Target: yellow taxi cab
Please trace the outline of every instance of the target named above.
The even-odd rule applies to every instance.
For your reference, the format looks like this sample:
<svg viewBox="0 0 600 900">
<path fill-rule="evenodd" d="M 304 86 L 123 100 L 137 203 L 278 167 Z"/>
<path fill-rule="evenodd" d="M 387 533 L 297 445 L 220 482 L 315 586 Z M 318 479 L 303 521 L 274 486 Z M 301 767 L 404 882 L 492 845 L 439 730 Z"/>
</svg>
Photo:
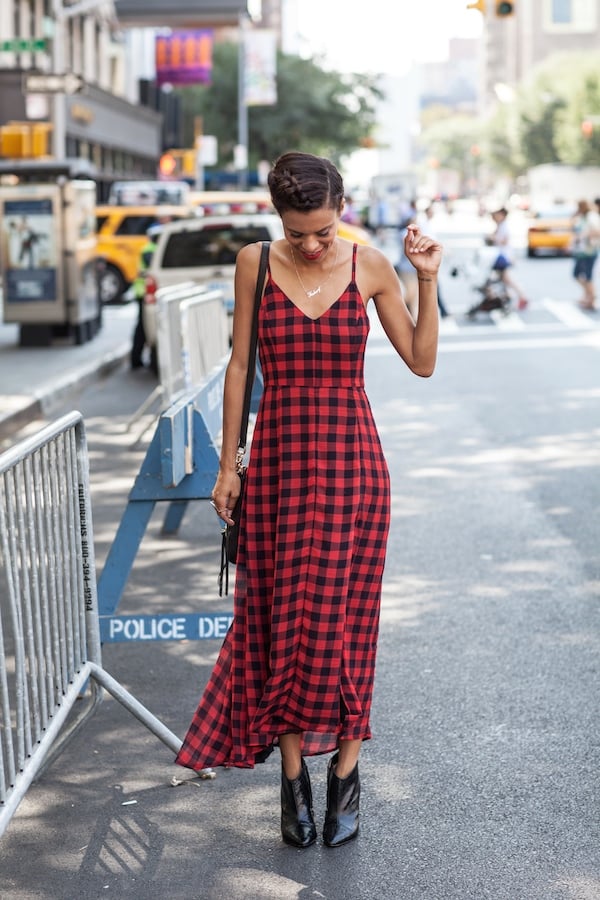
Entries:
<svg viewBox="0 0 600 900">
<path fill-rule="evenodd" d="M 147 241 L 147 233 L 149 228 L 154 225 L 194 215 L 194 210 L 189 206 L 159 204 L 135 206 L 117 205 L 100 205 L 96 207 L 97 253 L 102 262 L 102 266 L 99 277 L 99 286 L 101 301 L 106 304 L 119 300 L 138 274 L 141 251 Z"/>
<path fill-rule="evenodd" d="M 527 231 L 527 255 L 531 258 L 541 255 L 570 255 L 573 238 L 572 219 L 575 211 L 569 207 L 557 207 L 536 212 L 533 216 Z"/>
<path fill-rule="evenodd" d="M 223 215 L 242 214 L 275 213 L 269 192 L 264 190 L 255 190 L 244 191 L 240 190 L 198 191 L 191 190 L 188 201 L 206 215 Z M 365 228 L 341 221 L 338 230 L 339 236 L 355 243 L 364 244 L 372 244 L 372 239 L 370 234 Z"/>
</svg>

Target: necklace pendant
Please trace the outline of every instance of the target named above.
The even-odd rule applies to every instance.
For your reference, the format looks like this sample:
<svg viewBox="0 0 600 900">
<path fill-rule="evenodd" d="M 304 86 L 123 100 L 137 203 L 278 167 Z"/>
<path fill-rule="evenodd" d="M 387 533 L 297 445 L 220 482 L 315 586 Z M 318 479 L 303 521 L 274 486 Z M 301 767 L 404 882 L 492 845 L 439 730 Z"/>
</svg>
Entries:
<svg viewBox="0 0 600 900">
<path fill-rule="evenodd" d="M 318 287 L 312 290 L 310 290 L 306 291 L 307 297 L 311 298 L 320 293 L 321 289 L 321 286 L 318 286 Z"/>
</svg>

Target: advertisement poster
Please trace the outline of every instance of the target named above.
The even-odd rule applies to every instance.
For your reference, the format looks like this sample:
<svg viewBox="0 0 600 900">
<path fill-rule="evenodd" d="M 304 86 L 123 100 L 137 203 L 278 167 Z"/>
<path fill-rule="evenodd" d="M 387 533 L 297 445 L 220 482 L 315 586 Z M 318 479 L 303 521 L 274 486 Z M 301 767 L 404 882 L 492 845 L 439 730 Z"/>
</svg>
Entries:
<svg viewBox="0 0 600 900">
<path fill-rule="evenodd" d="M 4 271 L 4 303 L 20 303 L 30 301 L 55 301 L 57 297 L 58 250 L 54 224 L 53 205 L 51 198 L 5 200 L 2 221 L 2 260 Z"/>
<path fill-rule="evenodd" d="M 213 32 L 210 28 L 201 30 L 175 31 L 167 35 L 157 35 L 155 43 L 156 79 L 159 86 L 166 84 L 179 85 L 202 84 L 210 84 L 212 76 L 212 62 Z"/>
<path fill-rule="evenodd" d="M 276 55 L 277 39 L 275 31 L 268 29 L 258 29 L 253 31 L 247 31 L 244 36 L 244 98 L 247 106 L 272 105 L 277 103 Z"/>
</svg>

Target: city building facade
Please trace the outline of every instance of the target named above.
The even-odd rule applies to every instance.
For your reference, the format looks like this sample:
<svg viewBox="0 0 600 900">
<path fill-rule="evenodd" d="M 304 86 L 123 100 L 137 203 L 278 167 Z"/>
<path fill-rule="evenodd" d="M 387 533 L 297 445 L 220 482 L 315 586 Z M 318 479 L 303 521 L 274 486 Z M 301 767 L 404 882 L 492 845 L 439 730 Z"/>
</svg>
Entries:
<svg viewBox="0 0 600 900">
<path fill-rule="evenodd" d="M 158 163 L 163 150 L 177 143 L 182 124 L 178 120 L 178 102 L 172 93 L 155 88 L 151 64 L 148 73 L 140 72 L 135 50 L 139 45 L 129 39 L 130 28 L 234 26 L 247 4 L 242 0 L 179 0 L 175 3 L 160 0 L 0 0 L 0 158 L 47 158 L 79 160 L 95 175 L 100 201 L 106 198 L 112 181 L 156 177 Z"/>
<path fill-rule="evenodd" d="M 495 4 L 491 2 L 486 6 L 482 68 L 482 85 L 481 102 L 483 111 L 502 98 L 510 95 L 510 91 L 527 77 L 535 65 L 557 52 L 575 52 L 600 51 L 600 0 L 514 0 L 512 15 L 500 17 L 495 14 Z"/>
</svg>

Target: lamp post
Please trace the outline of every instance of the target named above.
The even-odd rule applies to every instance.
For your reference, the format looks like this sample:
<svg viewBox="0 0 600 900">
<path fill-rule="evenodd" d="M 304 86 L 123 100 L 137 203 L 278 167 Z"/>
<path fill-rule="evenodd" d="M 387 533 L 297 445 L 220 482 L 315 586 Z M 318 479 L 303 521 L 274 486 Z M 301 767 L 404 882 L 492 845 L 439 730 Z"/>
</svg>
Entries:
<svg viewBox="0 0 600 900">
<path fill-rule="evenodd" d="M 248 182 L 248 108 L 246 100 L 246 36 L 248 25 L 248 17 L 242 14 L 239 19 L 238 94 L 238 144 L 235 150 L 235 167 L 238 171 L 238 186 L 240 190 L 246 190 Z"/>
</svg>

